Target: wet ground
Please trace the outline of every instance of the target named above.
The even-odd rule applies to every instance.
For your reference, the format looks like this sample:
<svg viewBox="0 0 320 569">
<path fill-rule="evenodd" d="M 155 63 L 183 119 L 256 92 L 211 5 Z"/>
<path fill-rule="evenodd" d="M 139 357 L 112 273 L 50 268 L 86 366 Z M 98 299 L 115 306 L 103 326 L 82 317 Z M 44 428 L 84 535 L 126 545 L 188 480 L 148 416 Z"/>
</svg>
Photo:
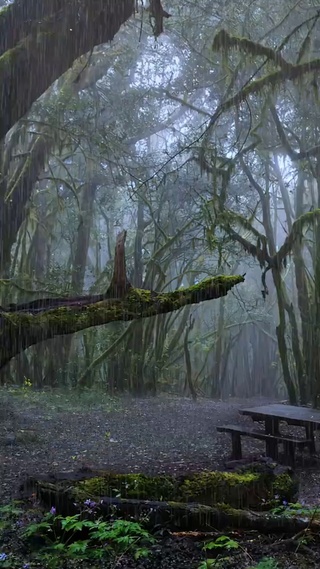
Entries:
<svg viewBox="0 0 320 569">
<path fill-rule="evenodd" d="M 131 472 L 183 474 L 206 469 L 223 469 L 230 454 L 230 440 L 227 434 L 217 433 L 216 426 L 226 423 L 252 424 L 250 418 L 239 416 L 238 408 L 272 402 L 266 399 L 230 400 L 226 402 L 201 399 L 195 402 L 186 398 L 166 397 L 139 399 L 123 398 L 111 399 L 103 395 L 65 393 L 57 392 L 38 392 L 21 390 L 0 391 L 0 503 L 8 501 L 15 496 L 20 482 L 26 475 L 75 470 L 85 466 L 94 469 L 101 467 L 120 472 Z M 297 460 L 297 470 L 301 483 L 300 499 L 313 504 L 320 504 L 320 469 L 318 461 L 311 462 L 306 454 Z M 243 439 L 243 452 L 245 456 L 256 456 L 264 452 L 264 442 Z"/>
</svg>

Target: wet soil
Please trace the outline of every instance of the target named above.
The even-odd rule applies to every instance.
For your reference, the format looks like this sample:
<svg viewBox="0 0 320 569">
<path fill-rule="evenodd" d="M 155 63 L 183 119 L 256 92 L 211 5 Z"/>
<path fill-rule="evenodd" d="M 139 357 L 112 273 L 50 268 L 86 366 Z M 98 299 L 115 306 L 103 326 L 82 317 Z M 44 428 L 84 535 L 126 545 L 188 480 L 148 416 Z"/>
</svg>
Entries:
<svg viewBox="0 0 320 569">
<path fill-rule="evenodd" d="M 225 423 L 252 424 L 250 418 L 239 415 L 238 410 L 243 407 L 271 402 L 264 399 L 217 401 L 202 399 L 195 402 L 187 398 L 167 397 L 138 399 L 124 398 L 111 399 L 98 393 L 96 397 L 57 392 L 36 392 L 16 390 L 0 391 L 0 503 L 14 498 L 21 479 L 28 475 L 75 470 L 85 466 L 94 469 L 101 467 L 119 472 L 131 472 L 183 474 L 207 469 L 214 470 L 225 469 L 225 464 L 230 455 L 230 439 L 228 435 L 216 432 L 216 427 Z M 296 469 L 300 479 L 300 499 L 313 504 L 320 504 L 320 463 L 304 454 L 298 458 Z M 243 445 L 243 456 L 257 456 L 264 453 L 264 442 L 244 438 Z M 293 433 L 293 428 L 283 427 Z"/>
</svg>

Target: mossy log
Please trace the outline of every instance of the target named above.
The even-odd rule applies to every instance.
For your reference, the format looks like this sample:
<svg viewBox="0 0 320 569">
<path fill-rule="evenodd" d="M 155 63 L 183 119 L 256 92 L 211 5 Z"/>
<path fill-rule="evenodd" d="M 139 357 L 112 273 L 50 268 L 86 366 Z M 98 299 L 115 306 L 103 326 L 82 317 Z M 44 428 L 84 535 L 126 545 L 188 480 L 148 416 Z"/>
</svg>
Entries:
<svg viewBox="0 0 320 569">
<path fill-rule="evenodd" d="M 219 276 L 209 278 L 194 286 L 166 293 L 152 293 L 151 291 L 131 288 L 127 295 L 122 299 L 109 299 L 90 305 L 82 305 L 64 306 L 39 314 L 34 314 L 23 312 L 0 312 L 0 369 L 17 354 L 32 345 L 62 335 L 72 334 L 90 327 L 98 326 L 117 321 L 128 321 L 145 318 L 174 311 L 187 305 L 194 304 L 224 296 L 236 285 L 244 281 L 243 276 Z"/>
<path fill-rule="evenodd" d="M 304 517 L 275 516 L 268 512 L 255 512 L 247 510 L 234 509 L 224 504 L 218 504 L 214 507 L 196 503 L 162 502 L 153 502 L 140 500 L 113 498 L 104 498 L 98 506 L 98 512 L 107 517 L 110 514 L 129 519 L 144 520 L 147 527 L 152 529 L 158 526 L 174 531 L 210 531 L 214 528 L 218 530 L 229 528 L 240 528 L 246 530 L 255 530 L 261 533 L 278 533 L 295 534 L 307 528 L 319 532 L 320 528 L 320 521 L 316 519 L 311 519 Z"/>
<path fill-rule="evenodd" d="M 320 523 L 314 515 L 311 520 L 307 517 L 276 515 L 266 512 L 235 508 L 226 503 L 212 503 L 217 496 L 225 500 L 231 497 L 233 501 L 239 490 L 242 497 L 240 503 L 244 503 L 243 497 L 247 496 L 247 504 L 253 502 L 252 497 L 258 489 L 264 489 L 263 495 L 269 498 L 283 487 L 286 496 L 291 492 L 292 500 L 297 489 L 290 475 L 284 472 L 278 476 L 273 476 L 271 486 L 257 485 L 257 480 L 263 475 L 254 472 L 238 473 L 202 473 L 183 478 L 176 478 L 164 476 L 152 477 L 137 474 L 121 475 L 85 470 L 71 473 L 64 473 L 27 479 L 20 489 L 20 498 L 26 498 L 36 493 L 42 504 L 48 509 L 55 505 L 58 514 L 64 516 L 84 512 L 83 498 L 91 500 L 90 507 L 84 515 L 91 516 L 94 510 L 95 515 L 107 518 L 111 515 L 130 520 L 134 519 L 142 523 L 151 530 L 159 526 L 174 531 L 194 531 L 205 532 L 230 528 L 239 528 L 267 533 L 283 532 L 289 534 L 294 534 L 307 528 L 319 531 Z M 208 484 L 209 477 L 216 482 L 210 495 Z M 206 500 L 207 504 L 190 501 L 200 497 Z M 149 493 L 152 500 L 143 499 Z M 195 489 L 190 493 L 189 483 Z M 139 495 L 140 499 L 127 497 Z M 246 495 L 242 491 L 241 486 L 246 489 Z M 161 495 L 162 500 L 153 499 Z M 258 478 L 252 479 L 253 473 Z M 231 494 L 226 490 L 232 488 Z M 108 496 L 101 495 L 109 492 Z"/>
<path fill-rule="evenodd" d="M 320 528 L 320 521 L 314 518 L 300 517 L 289 517 L 282 515 L 277 516 L 267 512 L 258 512 L 247 510 L 235 509 L 223 504 L 218 504 L 214 507 L 196 503 L 162 502 L 115 498 L 104 498 L 100 503 L 97 509 L 97 514 L 107 517 L 111 514 L 126 519 L 142 520 L 149 530 L 159 526 L 174 531 L 197 531 L 206 532 L 214 529 L 219 530 L 240 528 L 244 530 L 254 530 L 261 533 L 278 533 L 295 534 L 305 529 L 309 529 L 319 532 Z"/>
<path fill-rule="evenodd" d="M 125 249 L 126 231 L 122 231 L 117 237 L 116 243 L 113 275 L 108 290 L 102 294 L 77 297 L 53 298 L 46 298 L 20 304 L 11 304 L 6 308 L 0 307 L 0 368 L 9 362 L 11 358 L 30 346 L 57 336 L 71 334 L 88 328 L 105 324 L 116 321 L 127 321 L 149 317 L 174 311 L 188 305 L 225 296 L 231 288 L 244 281 L 244 276 L 236 275 L 211 277 L 197 284 L 187 288 L 165 293 L 133 288 L 127 277 L 126 270 Z"/>
<path fill-rule="evenodd" d="M 90 499 L 97 503 L 107 498 L 114 498 L 185 503 L 198 503 L 214 507 L 218 502 L 233 508 L 246 508 L 261 510 L 277 498 L 293 501 L 297 491 L 296 481 L 286 468 L 282 468 L 278 474 L 271 467 L 261 469 L 250 469 L 239 472 L 231 472 L 207 471 L 181 477 L 161 475 L 157 476 L 148 476 L 136 473 L 126 474 L 120 474 L 104 471 L 80 471 L 28 479 L 21 488 L 21 497 L 36 493 L 41 502 L 49 508 L 53 505 L 64 515 L 70 515 L 79 510 L 86 500 Z"/>
</svg>

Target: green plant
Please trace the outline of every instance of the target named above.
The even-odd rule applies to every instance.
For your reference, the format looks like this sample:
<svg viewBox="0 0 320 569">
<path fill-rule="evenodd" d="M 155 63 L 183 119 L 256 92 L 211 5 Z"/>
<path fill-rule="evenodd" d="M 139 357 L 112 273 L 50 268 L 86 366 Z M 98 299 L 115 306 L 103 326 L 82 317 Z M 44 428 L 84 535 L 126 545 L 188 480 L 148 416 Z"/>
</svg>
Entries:
<svg viewBox="0 0 320 569">
<path fill-rule="evenodd" d="M 271 515 L 279 515 L 289 517 L 297 515 L 302 516 L 308 516 L 313 517 L 319 512 L 319 508 L 311 508 L 307 507 L 300 503 L 291 503 L 283 502 L 282 504 L 277 506 L 271 510 Z"/>
<path fill-rule="evenodd" d="M 232 539 L 227 536 L 223 535 L 224 536 L 219 536 L 216 540 L 208 542 L 203 546 L 203 549 L 207 550 L 211 550 L 215 549 L 216 550 L 225 549 L 229 550 L 234 549 L 238 549 L 240 544 L 236 541 Z"/>
<path fill-rule="evenodd" d="M 137 523 L 123 520 L 116 520 L 112 522 L 107 522 L 100 519 L 93 520 L 83 519 L 81 514 L 63 517 L 55 514 L 55 510 L 53 507 L 50 513 L 46 514 L 40 522 L 29 524 L 22 532 L 22 536 L 27 539 L 34 537 L 42 538 L 44 552 L 51 553 L 58 553 L 68 558 L 99 559 L 107 555 L 112 556 L 117 556 L 125 554 L 130 554 L 136 558 L 148 556 L 149 552 L 149 546 L 154 543 L 155 539 Z M 85 539 L 76 539 L 81 533 L 85 534 Z M 50 565 L 54 566 L 54 559 Z"/>
<path fill-rule="evenodd" d="M 203 560 L 198 567 L 198 569 L 212 569 L 210 568 L 214 567 L 214 563 L 216 562 L 216 559 L 205 559 L 207 560 Z"/>
<path fill-rule="evenodd" d="M 0 506 L 0 518 L 15 518 L 20 516 L 24 511 L 20 506 L 19 508 L 19 506 L 21 502 L 19 501 L 13 501 L 9 504 L 7 504 L 3 506 Z"/>
<path fill-rule="evenodd" d="M 12 525 L 21 514 L 23 514 L 23 510 L 19 507 L 20 501 L 14 501 L 9 504 L 0 507 L 0 531 L 8 528 L 12 526 Z"/>
<path fill-rule="evenodd" d="M 221 551 L 225 550 L 229 551 L 231 550 L 235 550 L 239 548 L 239 543 L 227 536 L 223 535 L 217 538 L 213 541 L 210 541 L 204 544 L 203 550 L 208 551 L 214 551 L 218 554 L 216 558 L 208 558 L 200 563 L 198 569 L 210 569 L 214 567 L 216 569 L 223 567 L 224 563 L 230 560 L 230 557 L 222 556 L 220 555 Z"/>
<path fill-rule="evenodd" d="M 253 566 L 250 568 L 248 569 L 279 569 L 279 565 L 277 561 L 273 558 L 265 557 L 255 566 Z"/>
</svg>

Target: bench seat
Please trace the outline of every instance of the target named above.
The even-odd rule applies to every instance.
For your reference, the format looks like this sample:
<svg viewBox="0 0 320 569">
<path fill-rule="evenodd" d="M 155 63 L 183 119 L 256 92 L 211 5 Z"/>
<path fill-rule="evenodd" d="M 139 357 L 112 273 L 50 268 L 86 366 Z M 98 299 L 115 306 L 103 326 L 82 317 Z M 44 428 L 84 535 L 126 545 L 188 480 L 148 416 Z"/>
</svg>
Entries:
<svg viewBox="0 0 320 569">
<path fill-rule="evenodd" d="M 225 425 L 216 427 L 218 432 L 225 432 L 231 434 L 232 442 L 232 459 L 237 460 L 242 459 L 241 436 L 245 436 L 266 441 L 266 455 L 274 459 L 278 459 L 278 443 L 282 443 L 286 461 L 293 465 L 295 458 L 295 450 L 306 447 L 310 448 L 313 443 L 313 439 L 299 439 L 295 437 L 287 435 L 283 436 L 279 434 L 268 434 L 260 430 L 250 427 L 238 425 Z"/>
</svg>

